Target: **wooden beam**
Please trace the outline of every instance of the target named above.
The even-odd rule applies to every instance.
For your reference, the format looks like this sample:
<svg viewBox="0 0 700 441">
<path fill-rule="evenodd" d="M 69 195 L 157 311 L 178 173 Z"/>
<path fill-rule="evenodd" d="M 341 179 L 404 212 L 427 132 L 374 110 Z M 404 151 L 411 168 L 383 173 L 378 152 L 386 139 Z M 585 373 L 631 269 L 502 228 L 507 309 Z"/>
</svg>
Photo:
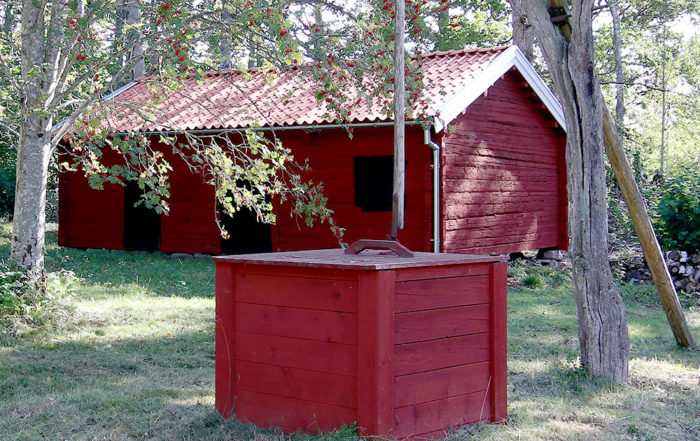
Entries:
<svg viewBox="0 0 700 441">
<path fill-rule="evenodd" d="M 395 241 L 399 230 L 404 228 L 404 203 L 405 181 L 405 64 L 404 45 L 405 23 L 405 0 L 397 0 L 395 6 L 396 15 L 395 22 L 394 67 L 394 166 L 393 189 L 392 224 L 391 236 Z"/>
<path fill-rule="evenodd" d="M 668 320 L 678 345 L 694 349 L 698 349 L 686 321 L 672 280 L 646 208 L 644 200 L 638 187 L 631 167 L 619 140 L 612 115 L 603 101 L 603 122 L 605 150 L 619 185 L 624 200 L 628 208 L 633 225 L 642 247 L 643 253 L 664 308 Z M 570 42 L 572 30 L 568 23 L 560 23 L 558 27 L 565 39 Z M 563 8 L 568 14 L 568 3 L 564 0 L 549 0 L 550 7 Z"/>
</svg>

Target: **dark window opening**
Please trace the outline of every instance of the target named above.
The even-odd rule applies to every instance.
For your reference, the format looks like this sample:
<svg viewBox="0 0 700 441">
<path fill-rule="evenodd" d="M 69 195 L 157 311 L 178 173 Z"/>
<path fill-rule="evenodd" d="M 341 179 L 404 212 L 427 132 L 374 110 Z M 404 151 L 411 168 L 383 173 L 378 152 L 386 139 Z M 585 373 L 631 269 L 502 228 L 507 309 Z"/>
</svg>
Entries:
<svg viewBox="0 0 700 441">
<path fill-rule="evenodd" d="M 240 254 L 272 252 L 271 225 L 258 221 L 256 213 L 249 208 L 243 207 L 232 216 L 225 214 L 220 210 L 221 214 L 221 222 L 230 237 L 228 239 L 222 238 L 220 244 L 222 253 L 229 254 Z"/>
<path fill-rule="evenodd" d="M 160 231 L 161 233 L 160 215 L 153 208 L 148 208 L 142 203 L 136 206 L 135 205 L 139 200 L 144 191 L 140 189 L 136 181 L 127 181 L 124 191 L 124 234 L 123 238 L 125 248 L 153 251 L 159 249 L 160 243 Z"/>
<path fill-rule="evenodd" d="M 361 208 L 363 212 L 391 211 L 393 203 L 393 155 L 388 155 L 384 156 L 354 156 L 354 179 L 355 205 Z"/>
</svg>

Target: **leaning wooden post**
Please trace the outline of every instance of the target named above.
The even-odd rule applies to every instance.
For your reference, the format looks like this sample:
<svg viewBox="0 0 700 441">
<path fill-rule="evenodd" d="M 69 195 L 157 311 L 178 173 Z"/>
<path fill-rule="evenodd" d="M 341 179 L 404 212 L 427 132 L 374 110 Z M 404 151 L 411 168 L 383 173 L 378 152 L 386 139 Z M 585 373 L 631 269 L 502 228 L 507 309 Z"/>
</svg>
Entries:
<svg viewBox="0 0 700 441">
<path fill-rule="evenodd" d="M 396 241 L 399 228 L 403 230 L 404 222 L 404 199 L 405 177 L 405 64 L 404 45 L 405 23 L 405 5 L 404 0 L 397 0 L 395 4 L 395 32 L 394 55 L 394 161 L 392 223 L 391 237 Z"/>
<path fill-rule="evenodd" d="M 656 236 L 642 196 L 635 179 L 633 171 L 628 161 L 618 137 L 613 117 L 603 101 L 603 124 L 605 149 L 630 215 L 636 233 L 642 247 L 643 253 L 662 303 L 674 336 L 679 346 L 698 349 L 686 321 L 671 277 L 665 262 L 664 256 Z M 558 25 L 563 36 L 569 41 L 571 37 L 571 29 L 566 20 L 569 14 L 567 1 L 562 0 L 549 0 L 550 7 L 559 9 L 563 14 L 552 17 L 552 22 Z"/>
<path fill-rule="evenodd" d="M 633 171 L 619 142 L 614 121 L 608 109 L 604 104 L 604 134 L 606 153 L 613 169 L 643 251 L 644 256 L 651 273 L 654 283 L 661 298 L 664 309 L 676 340 L 679 346 L 698 349 L 686 321 L 671 277 L 640 191 L 636 182 Z"/>
</svg>

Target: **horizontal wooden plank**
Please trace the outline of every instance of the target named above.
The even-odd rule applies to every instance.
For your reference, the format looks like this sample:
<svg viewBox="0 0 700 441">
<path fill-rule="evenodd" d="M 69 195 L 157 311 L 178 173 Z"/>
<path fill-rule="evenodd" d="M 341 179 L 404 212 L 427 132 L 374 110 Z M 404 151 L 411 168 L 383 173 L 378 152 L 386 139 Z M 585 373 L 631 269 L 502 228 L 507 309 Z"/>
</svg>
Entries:
<svg viewBox="0 0 700 441">
<path fill-rule="evenodd" d="M 396 338 L 396 344 L 408 343 L 466 335 L 485 332 L 489 332 L 489 304 L 480 304 L 467 306 L 420 311 L 397 314 L 395 318 Z"/>
<path fill-rule="evenodd" d="M 415 343 L 396 345 L 396 375 L 403 375 L 480 362 L 489 360 L 490 354 L 490 333 L 477 334 Z"/>
<path fill-rule="evenodd" d="M 550 222 L 560 223 L 559 214 L 546 211 L 531 213 L 516 213 L 466 218 L 445 220 L 444 225 L 445 232 L 460 230 L 488 228 L 498 226 L 503 224 L 517 226 L 543 222 L 549 223 Z"/>
<path fill-rule="evenodd" d="M 444 246 L 444 252 L 460 254 L 505 254 L 528 250 L 547 248 L 555 248 L 559 246 L 558 239 L 551 237 L 502 244 L 489 245 L 478 247 L 470 247 L 462 248 L 463 243 L 457 243 Z"/>
<path fill-rule="evenodd" d="M 461 277 L 490 274 L 490 264 L 486 263 L 476 263 L 474 264 L 464 265 L 446 266 L 422 268 L 416 268 L 397 270 L 396 275 L 397 282 L 440 279 L 446 278 Z"/>
<path fill-rule="evenodd" d="M 447 219 L 458 219 L 468 217 L 478 217 L 490 215 L 516 213 L 525 213 L 530 211 L 545 210 L 543 211 L 551 210 L 554 214 L 557 208 L 556 201 L 539 201 L 520 203 L 516 202 L 510 203 L 492 204 L 488 203 L 478 204 L 454 204 L 444 207 L 444 214 Z"/>
<path fill-rule="evenodd" d="M 556 240 L 558 237 L 558 230 L 551 230 L 542 232 L 522 234 L 504 235 L 499 237 L 487 238 L 466 239 L 466 238 L 455 240 L 444 238 L 443 243 L 446 247 L 458 246 L 469 247 L 482 247 L 499 245 L 503 244 L 524 243 L 530 242 L 533 243 L 540 240 L 547 241 Z"/>
<path fill-rule="evenodd" d="M 262 427 L 274 429 L 279 428 L 288 433 L 296 431 L 314 432 L 323 431 L 327 432 L 340 427 L 344 424 L 349 425 L 356 421 L 356 413 L 354 409 L 271 395 L 242 390 L 237 392 L 236 399 L 235 414 L 242 423 L 253 423 Z"/>
<path fill-rule="evenodd" d="M 261 305 L 237 302 L 235 309 L 235 316 L 236 330 L 246 332 L 261 334 L 282 336 L 320 341 L 353 344 L 357 344 L 357 314 L 341 312 L 294 308 L 271 305 Z"/>
<path fill-rule="evenodd" d="M 432 309 L 453 307 L 487 303 L 489 298 L 489 275 L 477 275 L 475 276 L 446 278 L 442 279 L 431 279 L 397 282 L 396 291 L 395 310 L 399 313 Z"/>
<path fill-rule="evenodd" d="M 399 438 L 441 430 L 489 419 L 491 415 L 490 404 L 489 406 L 490 394 L 486 391 L 478 391 L 472 393 L 430 402 L 398 408 L 397 407 L 395 417 L 397 424 L 397 430 L 394 435 Z"/>
<path fill-rule="evenodd" d="M 548 231 L 556 231 L 558 223 L 556 220 L 552 220 L 541 222 L 536 219 L 520 223 L 493 225 L 493 226 L 478 228 L 465 228 L 458 230 L 445 231 L 445 241 L 472 241 L 477 239 L 494 238 L 500 238 L 518 235 L 527 235 L 547 232 Z"/>
<path fill-rule="evenodd" d="M 556 188 L 551 188 L 546 191 L 533 192 L 514 190 L 503 190 L 499 188 L 495 188 L 488 190 L 482 187 L 479 192 L 446 192 L 443 196 L 444 206 L 451 209 L 454 206 L 458 206 L 470 204 L 491 204 L 497 207 L 506 204 L 532 204 L 539 203 L 543 206 L 557 206 L 558 193 Z M 528 211 L 521 210 L 523 213 Z"/>
<path fill-rule="evenodd" d="M 488 157 L 475 154 L 470 154 L 466 152 L 460 152 L 460 154 L 451 155 L 449 162 L 445 166 L 445 173 L 450 172 L 456 168 L 461 167 L 468 166 L 494 165 L 495 164 L 515 169 L 529 167 L 534 173 L 534 169 L 551 170 L 558 170 L 557 164 L 543 163 L 532 161 L 526 161 L 522 160 L 497 157 Z"/>
<path fill-rule="evenodd" d="M 350 280 L 340 280 L 328 278 L 323 278 L 324 273 L 318 270 L 319 278 L 301 277 L 293 277 L 289 275 L 237 273 L 235 285 L 236 289 L 235 295 L 238 302 L 292 307 L 345 312 L 357 312 L 357 282 Z M 309 272 L 313 272 L 310 268 Z"/>
<path fill-rule="evenodd" d="M 357 404 L 357 381 L 356 377 L 332 374 L 296 368 L 286 367 L 241 361 L 237 361 L 234 370 L 236 374 L 235 390 L 244 390 L 282 397 L 291 398 L 349 408 L 355 408 Z"/>
<path fill-rule="evenodd" d="M 486 390 L 489 386 L 490 370 L 490 363 L 488 361 L 413 374 L 396 377 L 395 402 L 397 408 L 471 393 L 478 391 Z"/>
<path fill-rule="evenodd" d="M 315 341 L 276 336 L 271 336 L 236 331 L 235 336 L 235 358 L 239 360 L 285 367 L 291 367 L 339 375 L 356 376 L 357 366 L 357 346 L 336 343 Z"/>
<path fill-rule="evenodd" d="M 474 167 L 465 166 L 448 169 L 443 175 L 443 188 L 447 191 L 453 190 L 458 191 L 475 191 L 480 192 L 489 191 L 489 181 L 498 180 L 496 181 L 506 184 L 521 184 L 521 191 L 535 191 L 528 189 L 528 184 L 540 184 L 546 182 L 555 181 L 559 179 L 558 171 L 553 170 L 542 172 L 522 169 L 512 170 L 507 170 L 506 167 L 486 167 L 484 166 Z M 458 185 L 463 188 L 453 188 Z M 448 184 L 453 187 L 447 187 Z"/>
</svg>

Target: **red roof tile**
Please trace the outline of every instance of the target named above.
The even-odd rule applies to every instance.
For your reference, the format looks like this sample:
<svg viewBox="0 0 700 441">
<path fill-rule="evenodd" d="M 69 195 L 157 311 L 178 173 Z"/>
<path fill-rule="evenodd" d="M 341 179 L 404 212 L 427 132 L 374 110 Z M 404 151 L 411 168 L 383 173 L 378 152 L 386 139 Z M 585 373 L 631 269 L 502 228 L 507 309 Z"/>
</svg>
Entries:
<svg viewBox="0 0 700 441">
<path fill-rule="evenodd" d="M 292 68 L 267 78 L 262 70 L 252 70 L 247 75 L 237 71 L 213 72 L 199 82 L 193 78 L 188 78 L 181 89 L 160 95 L 156 110 L 152 110 L 151 101 L 155 96 L 152 90 L 155 83 L 143 80 L 113 96 L 111 101 L 114 107 L 106 120 L 111 129 L 116 132 L 242 128 L 253 126 L 288 126 L 326 124 L 335 122 L 334 116 L 329 114 L 325 102 L 319 103 L 314 94 L 316 87 L 311 79 L 299 68 Z M 489 65 L 506 47 L 440 52 L 422 55 L 425 88 L 423 94 L 429 106 L 426 114 L 433 114 L 444 100 L 465 86 Z M 376 98 L 370 106 L 365 99 L 352 108 L 349 123 L 385 121 L 391 120 L 382 111 L 381 102 Z M 349 90 L 346 95 L 354 101 L 358 95 L 358 90 Z"/>
</svg>

